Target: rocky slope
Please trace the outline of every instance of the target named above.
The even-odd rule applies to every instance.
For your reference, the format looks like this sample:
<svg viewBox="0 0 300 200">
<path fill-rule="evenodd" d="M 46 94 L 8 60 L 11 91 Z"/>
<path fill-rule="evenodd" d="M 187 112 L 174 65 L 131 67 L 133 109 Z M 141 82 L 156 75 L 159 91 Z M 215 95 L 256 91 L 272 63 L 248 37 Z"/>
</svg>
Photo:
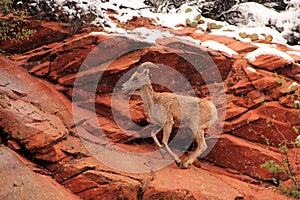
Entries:
<svg viewBox="0 0 300 200">
<path fill-rule="evenodd" d="M 282 57 L 271 55 L 262 55 L 251 61 L 243 57 L 259 48 L 254 44 L 246 43 L 230 38 L 202 33 L 197 33 L 191 27 L 176 31 L 155 27 L 161 31 L 170 31 L 177 36 L 189 36 L 194 39 L 204 41 L 213 40 L 225 45 L 239 54 L 234 55 L 193 44 L 179 37 L 173 37 L 156 40 L 156 46 L 145 41 L 138 41 L 113 35 L 101 34 L 88 34 L 89 30 L 84 30 L 77 34 L 71 36 L 71 28 L 64 24 L 31 20 L 27 23 L 38 26 L 37 32 L 31 40 L 18 43 L 3 42 L 1 48 L 14 54 L 9 58 L 0 57 L 0 99 L 1 155 L 7 158 L 12 154 L 3 144 L 30 160 L 25 162 L 35 173 L 47 175 L 80 198 L 87 199 L 285 199 L 271 183 L 274 176 L 287 185 L 291 182 L 287 174 L 280 172 L 274 174 L 259 166 L 266 161 L 273 160 L 279 163 L 288 158 L 295 177 L 299 177 L 299 166 L 298 149 L 291 144 L 299 134 L 300 120 L 297 108 L 297 90 L 299 79 L 299 56 L 290 53 L 295 62 L 288 61 Z M 144 132 L 129 125 L 131 132 L 127 132 L 119 128 L 112 115 L 117 115 L 123 125 L 128 123 L 128 117 L 124 111 L 123 103 L 111 104 L 112 93 L 120 77 L 139 64 L 149 61 L 166 65 L 180 72 L 191 84 L 197 96 L 207 98 L 212 90 L 217 97 L 226 94 L 226 100 L 213 99 L 219 111 L 219 121 L 208 133 L 206 139 L 210 150 L 202 161 L 198 160 L 187 170 L 180 169 L 173 163 L 162 169 L 153 171 L 146 165 L 143 173 L 125 172 L 104 164 L 93 156 L 106 156 L 99 150 L 109 148 L 112 143 L 124 150 L 142 153 L 155 151 L 154 143 L 149 139 L 137 139 L 137 135 Z M 220 77 L 211 77 L 211 83 L 202 78 L 211 68 L 204 68 L 200 77 L 186 57 L 209 63 L 206 56 L 198 57 L 209 54 L 220 72 Z M 136 123 L 145 126 L 148 122 L 140 98 L 133 94 L 130 104 L 130 116 Z M 132 166 L 141 166 L 137 158 L 123 163 Z M 102 78 L 93 89 L 92 83 L 97 74 L 102 74 Z M 275 48 L 284 52 L 292 51 L 286 46 L 278 44 Z M 98 125 L 90 116 L 94 108 L 97 113 Z M 169 89 L 155 84 L 155 91 L 165 91 Z M 81 87 L 78 91 L 72 87 L 77 80 Z M 146 21 L 136 21 L 127 27 L 133 27 Z M 290 150 L 286 154 L 279 146 L 288 146 Z M 101 149 L 91 153 L 87 151 L 86 147 Z M 178 138 L 183 139 L 188 138 L 188 131 Z M 2 199 L 10 192 L 0 193 Z M 74 106 L 81 111 L 72 113 Z M 74 122 L 72 115 L 81 119 Z M 97 91 L 95 98 L 91 98 L 94 91 Z M 172 88 L 180 87 L 174 82 Z M 265 41 L 254 41 L 258 43 L 268 43 Z M 0 177 L 9 176 L 8 172 Z M 26 181 L 25 185 L 30 185 L 30 181 Z M 142 162 L 148 162 L 146 157 Z M 24 199 L 34 199 L 28 196 Z M 168 77 L 167 70 L 164 75 Z"/>
</svg>

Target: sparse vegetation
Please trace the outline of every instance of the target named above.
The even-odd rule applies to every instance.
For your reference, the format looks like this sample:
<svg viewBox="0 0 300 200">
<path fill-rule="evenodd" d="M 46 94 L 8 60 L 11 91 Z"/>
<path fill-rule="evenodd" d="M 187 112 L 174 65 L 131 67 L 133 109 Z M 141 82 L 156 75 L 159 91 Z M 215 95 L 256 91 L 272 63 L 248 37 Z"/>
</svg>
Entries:
<svg viewBox="0 0 300 200">
<path fill-rule="evenodd" d="M 201 19 L 201 15 L 200 13 L 193 19 L 186 19 L 186 25 L 189 26 L 196 28 L 198 24 L 204 23 L 203 19 L 202 21 Z M 188 13 L 194 11 L 190 8 L 187 8 L 185 11 L 185 13 Z"/>
<path fill-rule="evenodd" d="M 18 10 L 14 8 L 13 7 L 13 1 L 11 0 L 2 0 L 0 3 L 0 14 L 2 15 L 2 19 L 0 19 L 0 41 L 4 41 L 6 40 L 13 41 L 28 40 L 32 34 L 33 35 L 35 32 L 35 30 L 27 28 L 24 28 L 25 23 L 24 22 L 24 17 L 27 13 L 26 10 Z"/>
<path fill-rule="evenodd" d="M 274 184 L 279 187 L 280 193 L 284 194 L 288 197 L 293 197 L 291 198 L 299 199 L 300 197 L 300 187 L 299 183 L 295 174 L 297 169 L 294 169 L 289 157 L 289 148 L 285 145 L 279 147 L 282 151 L 284 156 L 283 155 L 282 163 L 279 163 L 273 160 L 264 161 L 266 162 L 259 167 L 264 168 L 266 168 L 270 172 L 274 174 L 273 181 Z M 278 176 L 278 172 L 279 174 L 280 172 L 288 175 L 289 179 L 293 180 L 292 181 L 292 185 L 286 186 L 283 183 Z M 297 139 L 290 144 L 296 145 L 294 146 L 300 148 L 300 143 Z"/>
<path fill-rule="evenodd" d="M 259 39 L 259 35 L 257 33 L 249 34 L 244 32 L 240 32 L 239 35 L 240 37 L 244 39 L 248 38 L 252 41 L 258 40 Z M 271 42 L 273 39 L 274 38 L 270 35 L 263 35 L 265 39 L 265 41 Z"/>
<path fill-rule="evenodd" d="M 216 29 L 220 29 L 224 26 L 221 25 L 218 25 L 218 24 L 211 22 L 213 23 L 207 23 L 207 29 L 209 30 Z"/>
<path fill-rule="evenodd" d="M 297 154 L 296 151 L 291 153 L 291 148 L 300 148 L 300 142 L 298 138 L 293 141 L 284 141 L 284 144 L 279 145 L 278 147 L 282 152 L 282 158 L 281 162 L 273 160 L 267 160 L 259 167 L 267 169 L 270 173 L 274 173 L 273 174 L 272 182 L 279 188 L 280 193 L 292 198 L 299 199 L 300 197 L 300 184 L 298 180 L 296 175 L 298 170 L 295 163 L 294 164 L 295 160 L 291 159 L 291 157 L 294 153 L 294 158 L 297 158 Z M 295 102 L 295 108 L 300 112 L 297 102 L 300 100 L 300 91 L 294 87 L 287 87 L 287 81 L 283 78 L 278 75 L 278 73 L 273 73 L 277 83 L 284 89 L 288 90 L 289 92 L 287 95 L 294 98 L 290 98 Z M 279 175 L 281 173 L 288 175 L 288 179 L 292 180 L 292 183 L 288 185 L 283 183 Z M 272 113 L 269 119 L 266 120 L 266 126 L 268 127 L 275 126 L 276 129 L 276 125 L 272 124 L 271 119 L 276 119 L 277 117 L 276 113 Z M 292 126 L 293 131 L 297 134 L 299 134 L 299 130 L 296 126 Z M 265 99 L 262 97 L 261 101 L 264 106 L 268 106 Z M 266 139 L 266 144 L 271 145 L 267 138 Z M 255 131 L 251 127 L 248 131 Z M 299 116 L 300 118 L 300 113 Z"/>
</svg>

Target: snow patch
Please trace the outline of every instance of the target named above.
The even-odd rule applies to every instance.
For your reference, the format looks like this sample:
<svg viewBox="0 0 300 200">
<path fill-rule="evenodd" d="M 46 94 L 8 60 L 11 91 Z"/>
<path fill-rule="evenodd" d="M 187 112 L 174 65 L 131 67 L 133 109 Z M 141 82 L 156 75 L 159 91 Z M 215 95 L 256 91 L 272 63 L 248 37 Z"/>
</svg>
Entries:
<svg viewBox="0 0 300 200">
<path fill-rule="evenodd" d="M 250 27 L 264 27 L 267 23 L 268 25 L 269 20 L 275 17 L 277 18 L 279 14 L 277 11 L 267 8 L 264 6 L 260 4 L 253 2 L 245 2 L 247 3 L 242 3 L 235 5 L 229 10 L 226 12 L 230 12 L 239 11 L 245 16 L 248 16 L 248 18 L 244 20 L 246 20 L 248 21 L 247 26 Z"/>
<path fill-rule="evenodd" d="M 199 40 L 193 39 L 192 37 L 186 36 L 176 36 L 176 38 L 190 42 L 195 44 L 200 45 L 201 43 L 201 41 Z"/>
<path fill-rule="evenodd" d="M 245 69 L 251 72 L 255 72 L 257 71 L 253 68 L 249 66 Z"/>
<path fill-rule="evenodd" d="M 230 55 L 230 56 L 234 55 L 238 55 L 238 53 L 233 50 L 225 45 L 215 41 L 211 40 L 208 40 L 203 42 L 202 41 L 201 45 L 210 49 L 211 49 L 215 51 L 219 51 L 224 52 Z"/>
<path fill-rule="evenodd" d="M 295 36 L 299 39 L 299 31 L 296 31 L 297 27 L 300 23 L 300 13 L 299 15 L 300 1 L 298 0 L 294 0 L 290 1 L 285 1 L 285 3 L 289 4 L 288 9 L 282 12 L 278 12 L 272 9 L 267 8 L 260 4 L 253 2 L 247 2 L 238 4 L 232 7 L 227 13 L 234 12 L 240 12 L 242 15 L 242 17 L 235 17 L 235 22 L 237 26 L 241 27 L 256 28 L 254 27 L 262 28 L 266 26 L 270 26 L 274 28 L 272 29 L 277 32 L 281 37 L 281 38 L 285 38 L 291 40 L 292 37 Z M 280 30 L 280 33 L 275 30 Z"/>
<path fill-rule="evenodd" d="M 187 36 L 179 36 L 175 35 L 169 31 L 163 31 L 156 29 L 152 29 L 141 27 L 143 28 L 137 28 L 133 30 L 126 30 L 118 32 L 120 33 L 111 34 L 113 33 L 108 34 L 104 32 L 91 32 L 90 35 L 108 35 L 121 36 L 125 36 L 132 39 L 150 43 L 153 44 L 157 44 L 157 42 L 155 42 L 159 39 L 168 38 L 178 38 L 178 39 L 187 41 L 197 45 L 200 45 L 201 41 L 200 40 L 196 40 L 191 37 Z"/>
<path fill-rule="evenodd" d="M 203 34 L 205 33 L 201 30 L 197 29 L 194 33 L 199 34 Z"/>
<path fill-rule="evenodd" d="M 169 28 L 180 30 L 181 26 L 186 26 L 186 20 L 188 19 L 192 22 L 199 16 L 200 12 L 197 10 L 200 4 L 205 2 L 204 0 L 199 2 L 193 6 L 189 6 L 188 3 L 184 4 L 178 9 L 172 9 L 168 10 L 168 13 L 154 13 L 143 1 L 137 0 L 111 0 L 107 1 L 93 0 L 45 0 L 46 4 L 58 6 L 71 19 L 75 17 L 79 17 L 92 14 L 96 16 L 92 24 L 103 27 L 105 31 L 112 33 L 123 33 L 128 30 L 118 28 L 117 25 L 110 17 L 111 16 L 115 17 L 121 23 L 125 23 L 134 18 L 132 17 L 142 17 L 151 19 L 158 25 Z M 206 31 L 208 23 L 214 23 L 218 25 L 222 25 L 222 28 L 210 30 L 212 35 L 220 35 L 234 38 L 244 42 L 251 43 L 251 38 L 242 38 L 239 34 L 243 32 L 247 34 L 257 34 L 259 39 L 265 40 L 265 36 L 272 36 L 272 42 L 283 44 L 287 44 L 286 35 L 293 35 L 297 36 L 298 32 L 293 29 L 300 24 L 299 10 L 300 0 L 289 0 L 288 2 L 289 6 L 287 10 L 282 12 L 278 12 L 272 9 L 267 8 L 260 4 L 252 2 L 240 3 L 234 6 L 227 12 L 234 11 L 238 11 L 242 12 L 243 16 L 249 16 L 244 19 L 248 23 L 242 23 L 234 26 L 227 23 L 206 18 L 202 16 L 201 21 L 205 22 L 197 25 L 197 27 Z M 276 24 L 275 28 L 266 27 L 265 26 L 270 24 L 275 25 Z M 116 14 L 109 14 L 107 10 L 113 10 Z M 274 28 L 282 29 L 281 33 Z M 195 33 L 203 33 L 199 29 Z M 40 0 L 35 0 L 36 2 L 40 2 Z M 36 4 L 34 1 L 30 4 Z M 300 49 L 300 46 L 295 49 Z M 77 7 L 72 6 L 73 4 Z"/>
<path fill-rule="evenodd" d="M 256 58 L 262 55 L 271 55 L 280 57 L 292 63 L 294 63 L 294 59 L 288 54 L 275 48 L 267 47 L 261 47 L 247 54 L 244 58 L 245 58 L 252 62 L 256 60 Z"/>
<path fill-rule="evenodd" d="M 243 38 L 238 34 L 243 33 L 245 33 L 249 35 L 253 34 L 257 34 L 259 40 L 265 40 L 265 36 L 268 35 L 272 36 L 272 42 L 278 43 L 281 44 L 286 44 L 287 41 L 282 36 L 279 32 L 268 27 L 256 27 L 258 28 L 253 27 L 249 28 L 250 27 L 238 27 L 230 25 L 231 26 L 225 26 L 220 29 L 212 30 L 210 34 L 212 35 L 225 36 L 236 39 L 243 42 L 250 43 L 251 43 L 255 45 L 258 43 L 252 43 L 251 39 L 249 38 Z"/>
<path fill-rule="evenodd" d="M 298 51 L 287 51 L 288 54 L 292 54 L 300 57 L 300 52 Z"/>
<path fill-rule="evenodd" d="M 153 19 L 156 20 L 156 23 L 164 27 L 170 28 L 174 28 L 178 26 L 186 26 L 186 21 L 188 18 L 191 22 L 200 14 L 197 10 L 190 8 L 191 10 L 190 12 L 186 12 L 186 9 L 189 8 L 185 5 L 183 5 L 176 12 L 175 10 L 170 12 L 171 13 L 157 13 Z"/>
<path fill-rule="evenodd" d="M 150 43 L 156 44 L 156 40 L 162 38 L 171 37 L 175 37 L 173 36 L 175 35 L 168 31 L 162 31 L 155 29 L 141 28 L 137 28 L 131 31 L 129 31 L 124 35 L 126 36 L 133 39 L 140 40 Z"/>
</svg>

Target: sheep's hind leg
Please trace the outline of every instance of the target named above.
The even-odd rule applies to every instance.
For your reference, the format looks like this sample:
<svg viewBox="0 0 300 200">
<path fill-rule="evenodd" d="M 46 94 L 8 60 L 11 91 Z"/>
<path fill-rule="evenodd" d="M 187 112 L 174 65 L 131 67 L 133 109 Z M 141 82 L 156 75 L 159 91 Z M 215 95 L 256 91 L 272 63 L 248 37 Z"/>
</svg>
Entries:
<svg viewBox="0 0 300 200">
<path fill-rule="evenodd" d="M 151 136 L 153 139 L 160 152 L 162 156 L 162 158 L 165 158 L 166 151 L 163 149 L 163 145 L 161 145 L 156 136 L 156 135 L 162 128 L 160 126 L 156 126 L 151 132 Z"/>
<path fill-rule="evenodd" d="M 181 163 L 180 167 L 184 169 L 185 169 L 197 159 L 197 157 L 201 155 L 207 148 L 207 147 L 204 136 L 204 130 L 203 128 L 199 128 L 198 132 L 195 136 L 195 140 L 197 144 L 197 147 L 195 151 L 187 158 Z"/>
</svg>

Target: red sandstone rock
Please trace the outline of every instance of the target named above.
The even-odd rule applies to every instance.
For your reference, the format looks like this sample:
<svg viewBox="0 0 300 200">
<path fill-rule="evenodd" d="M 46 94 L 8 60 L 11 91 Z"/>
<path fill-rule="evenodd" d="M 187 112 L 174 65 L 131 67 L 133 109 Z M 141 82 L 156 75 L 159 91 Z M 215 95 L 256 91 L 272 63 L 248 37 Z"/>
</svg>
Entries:
<svg viewBox="0 0 300 200">
<path fill-rule="evenodd" d="M 71 191 L 76 194 L 77 194 L 84 191 L 88 190 L 92 188 L 96 188 L 98 186 L 95 182 L 90 180 L 86 177 L 82 175 L 79 175 L 75 177 L 67 180 L 68 181 L 63 182 L 62 184 Z"/>
<path fill-rule="evenodd" d="M 300 121 L 292 98 L 287 96 L 287 91 L 281 90 L 274 73 L 266 70 L 277 69 L 277 73 L 288 81 L 299 79 L 299 70 L 296 64 L 284 67 L 287 63 L 276 57 L 260 57 L 250 65 L 243 57 L 246 53 L 255 50 L 255 46 L 224 37 L 218 37 L 205 34 L 195 36 L 189 28 L 188 34 L 203 41 L 209 39 L 217 41 L 226 45 L 239 53 L 234 59 L 220 53 L 176 39 L 163 39 L 158 41 L 161 46 L 148 48 L 150 44 L 138 43 L 141 49 L 121 56 L 108 66 L 108 62 L 118 55 L 118 50 L 124 50 L 136 43 L 131 40 L 123 40 L 117 37 L 102 35 L 76 35 L 60 43 L 46 45 L 23 54 L 13 56 L 19 63 L 12 62 L 1 57 L 0 90 L 0 116 L 4 116 L 6 120 L 0 121 L 0 125 L 6 131 L 12 131 L 9 145 L 16 149 L 25 148 L 40 161 L 51 161 L 44 164 L 57 181 L 84 199 L 122 198 L 135 199 L 153 199 L 157 198 L 170 199 L 234 199 L 238 197 L 246 199 L 281 199 L 285 197 L 259 186 L 251 185 L 240 180 L 253 180 L 258 175 L 264 180 L 270 180 L 274 175 L 259 167 L 261 163 L 272 159 L 281 162 L 282 154 L 277 148 L 268 146 L 282 144 L 282 140 L 293 140 L 297 135 L 293 127 L 298 128 Z M 145 61 L 151 61 L 169 66 L 181 73 L 196 90 L 196 94 L 203 97 L 209 94 L 208 89 L 201 84 L 222 85 L 222 80 L 217 80 L 211 75 L 212 64 L 203 68 L 201 76 L 185 58 L 208 61 L 207 55 L 211 58 L 219 69 L 227 94 L 227 113 L 223 131 L 229 134 L 223 134 L 217 144 L 206 158 L 215 165 L 227 168 L 227 173 L 212 169 L 209 172 L 193 166 L 187 170 L 180 170 L 173 164 L 161 170 L 144 175 L 124 173 L 104 166 L 87 152 L 77 134 L 70 114 L 71 102 L 54 90 L 62 91 L 72 100 L 72 86 L 76 78 L 80 78 L 84 87 L 82 91 L 76 91 L 76 102 L 81 106 L 83 119 L 80 123 L 81 127 L 90 134 L 91 141 L 96 138 L 103 141 L 100 145 L 104 146 L 110 141 L 127 150 L 142 153 L 152 151 L 156 147 L 148 139 L 142 143 L 136 138 L 145 132 L 138 130 L 123 132 L 112 118 L 112 108 L 125 126 L 131 128 L 128 124 L 128 119 L 140 124 L 147 123 L 147 117 L 144 112 L 140 99 L 133 95 L 129 107 L 129 116 L 125 115 L 126 106 L 121 102 L 111 106 L 111 93 L 118 79 L 130 69 Z M 92 86 L 91 79 L 101 72 L 105 72 L 96 90 L 99 94 L 93 99 L 89 99 Z M 55 81 L 56 85 L 33 78 L 17 66 L 21 63 L 28 68 L 31 74 Z M 99 134 L 99 126 L 85 114 L 94 109 L 95 105 L 103 135 Z M 87 55 L 91 55 L 89 64 L 93 64 L 91 68 L 83 67 L 81 73 L 76 73 Z M 153 71 L 151 79 L 155 80 L 161 72 L 166 77 L 172 75 L 167 71 Z M 166 87 L 154 85 L 156 91 L 169 91 Z M 108 49 L 93 48 L 104 43 L 111 53 L 104 53 Z M 289 154 L 295 168 L 299 165 L 299 161 Z M 171 85 L 175 88 L 183 88 L 176 79 Z M 221 101 L 218 105 L 219 113 L 226 108 Z M 203 166 L 202 161 L 197 161 L 194 165 Z M 279 174 L 280 179 L 287 179 L 286 175 Z M 205 82 L 202 75 L 212 79 Z M 164 79 L 167 85 L 170 79 Z M 207 139 L 209 145 L 213 139 Z M 272 126 L 268 127 L 267 119 Z M 35 112 L 33 116 L 28 110 Z M 28 123 L 36 128 L 28 127 Z M 219 91 L 218 86 L 214 90 Z M 264 102 L 269 106 L 265 107 Z"/>
<path fill-rule="evenodd" d="M 88 170 L 96 169 L 94 168 L 99 164 L 95 159 L 88 157 L 89 158 L 84 158 L 80 159 L 72 160 L 62 165 L 55 171 L 54 176 L 55 180 L 59 182 L 63 182 L 67 180 Z"/>
<path fill-rule="evenodd" d="M 70 119 L 62 120 L 62 116 L 67 118 L 70 117 L 70 113 L 66 112 L 65 105 L 58 99 L 50 94 L 53 94 L 51 89 L 41 83 L 36 79 L 32 77 L 24 70 L 19 67 L 17 63 L 6 60 L 8 59 L 1 58 L 1 71 L 0 75 L 1 79 L 1 96 L 0 103 L 2 107 L 0 111 L 0 118 L 2 118 L 0 125 L 4 127 L 4 131 L 11 132 L 11 137 L 18 141 L 28 149 L 32 150 L 42 148 L 56 141 L 65 137 L 68 132 L 67 127 L 72 125 L 68 123 Z M 31 84 L 31 87 L 26 87 Z"/>
<path fill-rule="evenodd" d="M 1 187 L 0 194 L 0 199 L 42 199 L 65 200 L 78 200 L 79 198 L 62 187 L 54 181 L 49 177 L 39 174 L 35 173 L 20 160 L 16 154 L 9 149 L 2 146 L 0 148 L 0 157 L 1 161 L 0 166 L 0 177 L 1 175 L 0 183 Z"/>
<path fill-rule="evenodd" d="M 199 169 L 193 167 L 188 170 L 178 170 L 175 165 L 169 167 L 159 171 L 155 173 L 154 179 L 149 183 L 148 188 L 143 195 L 143 199 L 155 199 L 159 198 L 164 199 L 212 199 L 216 200 L 227 199 L 234 199 L 238 197 L 246 199 L 263 199 L 267 200 L 271 198 L 276 198 L 277 195 L 268 189 L 259 186 L 251 185 L 249 188 L 249 183 L 241 182 L 223 175 L 207 173 L 206 171 Z M 285 199 L 285 196 L 279 197 Z M 234 185 L 236 187 L 230 187 Z"/>
<path fill-rule="evenodd" d="M 246 43 L 239 41 L 236 40 L 232 38 L 230 38 L 223 36 L 219 36 L 206 34 L 202 34 L 202 35 L 195 37 L 196 38 L 201 40 L 202 41 L 211 40 L 219 42 L 219 43 L 227 45 L 228 47 L 237 52 L 240 54 L 243 54 L 256 50 L 257 48 L 258 47 L 252 44 Z"/>
<path fill-rule="evenodd" d="M 62 159 L 67 157 L 67 156 L 61 149 L 60 145 L 54 145 L 41 149 L 42 150 L 37 150 L 35 154 L 35 158 L 41 160 L 52 162 L 57 162 Z"/>
<path fill-rule="evenodd" d="M 248 124 L 248 126 L 244 126 L 238 129 L 232 131 L 232 134 L 246 139 L 251 141 L 258 142 L 263 144 L 270 145 L 278 147 L 282 145 L 285 145 L 290 146 L 289 144 L 293 141 L 295 140 L 298 135 L 292 126 L 288 124 L 280 122 L 269 117 L 259 116 L 259 119 Z M 295 126 L 296 129 L 299 126 Z"/>
<path fill-rule="evenodd" d="M 254 60 L 256 61 L 250 62 L 251 64 L 260 68 L 265 69 L 271 71 L 281 68 L 282 68 L 290 64 L 292 64 L 291 62 L 284 59 L 283 58 L 271 55 L 261 55 Z"/>
<path fill-rule="evenodd" d="M 226 119 L 228 119 L 239 116 L 240 115 L 247 111 L 247 108 L 241 107 L 234 104 L 234 103 L 231 102 L 227 104 L 226 107 Z"/>
<path fill-rule="evenodd" d="M 300 68 L 299 64 L 293 64 L 281 69 L 279 69 L 279 73 L 283 74 L 284 76 L 292 78 L 297 80 L 300 81 Z"/>
<path fill-rule="evenodd" d="M 7 143 L 8 143 L 8 147 L 14 150 L 20 150 L 22 147 L 19 143 L 13 140 L 8 140 Z"/>
<path fill-rule="evenodd" d="M 263 180 L 272 180 L 272 177 L 274 177 L 274 174 L 270 173 L 265 169 L 261 169 L 260 165 L 266 163 L 264 162 L 270 160 L 274 160 L 281 164 L 281 154 L 273 152 L 248 141 L 241 139 L 235 137 L 230 135 L 224 134 L 218 141 L 215 148 L 213 148 L 211 152 L 206 156 L 206 159 L 218 165 L 235 169 L 239 171 L 255 178 L 259 177 Z M 287 174 L 280 173 L 278 176 L 284 179 L 288 178 Z"/>
</svg>

